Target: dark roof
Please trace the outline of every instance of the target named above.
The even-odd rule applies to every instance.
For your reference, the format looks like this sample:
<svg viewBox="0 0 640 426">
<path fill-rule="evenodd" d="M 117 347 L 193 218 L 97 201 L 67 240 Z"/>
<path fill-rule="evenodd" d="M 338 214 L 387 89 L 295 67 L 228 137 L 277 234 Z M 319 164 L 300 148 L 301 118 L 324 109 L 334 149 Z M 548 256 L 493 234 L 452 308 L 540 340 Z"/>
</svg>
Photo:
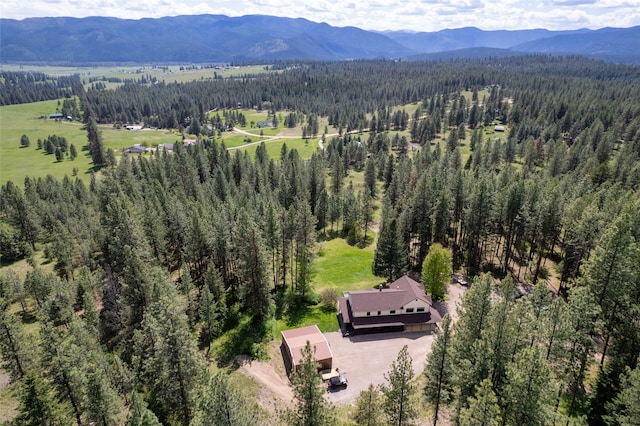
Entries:
<svg viewBox="0 0 640 426">
<path fill-rule="evenodd" d="M 347 301 L 347 297 L 342 297 L 338 299 L 338 303 L 339 305 L 338 310 L 342 315 L 343 323 L 347 324 L 351 322 L 350 315 L 348 315 L 349 311 L 349 309 Z"/>
<path fill-rule="evenodd" d="M 351 309 L 356 312 L 370 312 L 392 310 L 398 310 L 412 301 L 419 299 L 429 305 L 432 305 L 432 300 L 430 296 L 426 295 L 422 285 L 405 275 L 397 280 L 390 284 L 388 288 L 379 289 L 375 288 L 365 290 L 349 291 L 351 305 Z"/>
</svg>

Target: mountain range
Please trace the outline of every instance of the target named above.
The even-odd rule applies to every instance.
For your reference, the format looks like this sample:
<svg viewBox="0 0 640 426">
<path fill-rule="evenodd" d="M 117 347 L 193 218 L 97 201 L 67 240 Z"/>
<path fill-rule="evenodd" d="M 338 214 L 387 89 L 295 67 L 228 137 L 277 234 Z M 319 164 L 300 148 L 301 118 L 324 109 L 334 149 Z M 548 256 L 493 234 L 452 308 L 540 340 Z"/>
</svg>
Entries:
<svg viewBox="0 0 640 426">
<path fill-rule="evenodd" d="M 427 59 L 473 57 L 498 57 L 537 53 L 552 54 L 576 54 L 612 61 L 640 64 L 640 27 L 623 28 L 583 29 L 567 31 L 551 31 L 543 29 L 486 31 L 476 28 L 447 29 L 435 32 L 415 32 L 403 31 L 381 32 L 368 31 L 354 27 L 336 27 L 299 18 L 295 19 L 261 15 L 230 17 L 222 15 L 188 15 L 172 17 L 134 20 L 105 17 L 70 18 L 30 18 L 22 20 L 0 19 L 0 58 L 1 62 L 80 63 L 170 63 L 253 62 L 298 59 L 303 60 L 342 60 L 384 58 L 391 59 Z"/>
</svg>

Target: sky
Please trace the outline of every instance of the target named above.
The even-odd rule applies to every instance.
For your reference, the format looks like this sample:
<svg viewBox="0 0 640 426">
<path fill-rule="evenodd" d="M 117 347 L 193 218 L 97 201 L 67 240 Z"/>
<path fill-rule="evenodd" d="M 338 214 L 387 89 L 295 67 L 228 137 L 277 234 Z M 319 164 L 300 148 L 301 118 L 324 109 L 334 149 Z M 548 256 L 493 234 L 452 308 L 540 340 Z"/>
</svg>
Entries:
<svg viewBox="0 0 640 426">
<path fill-rule="evenodd" d="M 407 0 L 374 0 L 364 1 L 342 0 L 208 0 L 2 0 L 0 7 L 0 17 L 15 19 L 67 16 L 71 17 L 108 16 L 130 19 L 155 18 L 166 16 L 208 14 L 219 14 L 233 16 L 257 14 L 306 19 L 316 22 L 325 22 L 334 26 L 353 26 L 368 30 L 405 30 L 430 32 L 448 28 L 477 27 L 486 30 L 505 29 L 509 30 L 543 28 L 551 30 L 567 30 L 583 28 L 628 27 L 640 25 L 640 0 Z"/>
</svg>

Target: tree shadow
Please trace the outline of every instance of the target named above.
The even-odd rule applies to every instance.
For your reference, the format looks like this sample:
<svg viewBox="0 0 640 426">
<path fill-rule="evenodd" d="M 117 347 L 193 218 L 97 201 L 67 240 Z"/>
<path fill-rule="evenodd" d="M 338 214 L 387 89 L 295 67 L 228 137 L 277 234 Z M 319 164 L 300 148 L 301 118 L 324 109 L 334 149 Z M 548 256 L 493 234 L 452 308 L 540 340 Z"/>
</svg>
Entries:
<svg viewBox="0 0 640 426">
<path fill-rule="evenodd" d="M 288 295 L 285 309 L 286 323 L 288 327 L 294 327 L 300 324 L 305 317 L 308 316 L 311 310 L 311 306 L 317 304 L 307 298 L 297 295 Z"/>
<path fill-rule="evenodd" d="M 235 360 L 238 355 L 248 355 L 253 356 L 257 346 L 261 344 L 264 340 L 265 332 L 264 327 L 258 326 L 247 318 L 238 322 L 236 326 L 226 332 L 217 339 L 221 343 L 212 351 L 218 367 L 230 367 L 235 365 Z"/>
<path fill-rule="evenodd" d="M 448 304 L 444 301 L 433 302 L 433 306 L 440 315 L 442 319 L 446 314 L 451 313 Z"/>
<path fill-rule="evenodd" d="M 23 310 L 16 314 L 19 315 L 21 319 L 22 324 L 33 324 L 37 322 L 38 320 L 37 316 L 33 313 L 29 311 L 24 312 Z"/>
</svg>

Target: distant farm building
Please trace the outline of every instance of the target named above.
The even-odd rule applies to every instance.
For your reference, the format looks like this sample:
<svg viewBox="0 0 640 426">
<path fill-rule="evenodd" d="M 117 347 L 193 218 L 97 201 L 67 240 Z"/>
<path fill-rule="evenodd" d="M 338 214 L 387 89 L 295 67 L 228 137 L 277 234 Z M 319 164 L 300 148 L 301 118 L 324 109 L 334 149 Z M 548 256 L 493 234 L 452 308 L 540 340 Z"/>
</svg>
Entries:
<svg viewBox="0 0 640 426">
<path fill-rule="evenodd" d="M 300 365 L 302 358 L 302 350 L 306 345 L 307 341 L 309 342 L 313 352 L 315 349 L 314 357 L 319 369 L 323 370 L 332 368 L 333 355 L 327 339 L 320 331 L 316 324 L 304 327 L 282 331 L 282 344 L 281 348 L 286 368 L 288 372 L 297 371 Z"/>
<path fill-rule="evenodd" d="M 139 125 L 128 125 L 124 128 L 126 128 L 126 130 L 130 130 L 135 131 L 142 130 L 143 128 L 143 126 Z"/>
<path fill-rule="evenodd" d="M 505 127 L 501 125 L 497 125 L 495 126 L 494 127 L 494 131 L 497 132 L 505 132 Z"/>
<path fill-rule="evenodd" d="M 273 121 L 269 120 L 265 121 L 261 121 L 257 123 L 257 127 L 260 128 L 273 127 Z"/>
<path fill-rule="evenodd" d="M 143 146 L 139 144 L 135 144 L 135 145 L 127 149 L 127 152 L 130 153 L 134 154 L 138 154 L 146 152 L 146 148 Z"/>
<path fill-rule="evenodd" d="M 422 285 L 407 276 L 403 276 L 386 287 L 373 288 L 369 289 L 345 292 L 345 296 L 338 300 L 338 318 L 344 335 L 381 332 L 404 331 L 422 331 L 429 332 L 435 330 L 437 323 L 441 321 L 441 316 L 433 306 L 432 298 L 426 294 Z"/>
<path fill-rule="evenodd" d="M 51 119 L 62 119 L 64 117 L 62 113 L 52 113 L 54 114 L 50 114 L 49 117 Z"/>
</svg>

